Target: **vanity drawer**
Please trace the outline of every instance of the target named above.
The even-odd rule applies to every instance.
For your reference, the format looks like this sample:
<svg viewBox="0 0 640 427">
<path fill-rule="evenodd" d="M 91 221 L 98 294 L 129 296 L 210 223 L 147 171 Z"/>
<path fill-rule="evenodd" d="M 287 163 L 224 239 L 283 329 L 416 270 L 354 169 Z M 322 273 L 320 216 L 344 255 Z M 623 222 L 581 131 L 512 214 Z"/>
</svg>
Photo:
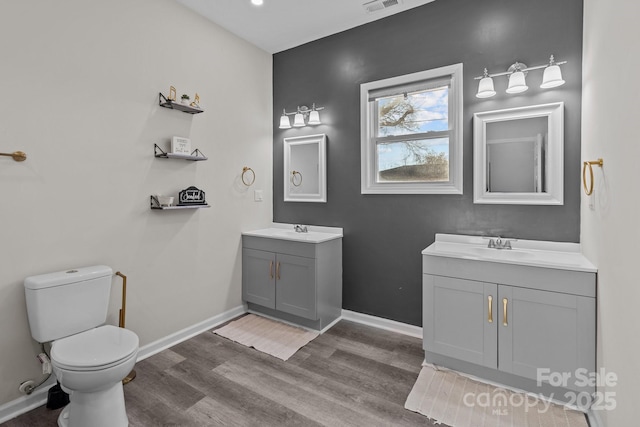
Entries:
<svg viewBox="0 0 640 427">
<path fill-rule="evenodd" d="M 423 272 L 432 275 L 448 277 L 454 277 L 482 282 L 502 284 L 508 284 L 513 286 L 596 298 L 596 273 L 549 268 L 536 267 L 502 263 L 439 256 L 423 255 Z"/>
<path fill-rule="evenodd" d="M 242 247 L 247 248 L 273 252 L 309 258 L 316 258 L 316 250 L 317 244 L 300 242 L 270 238 L 251 236 L 242 236 Z"/>
</svg>

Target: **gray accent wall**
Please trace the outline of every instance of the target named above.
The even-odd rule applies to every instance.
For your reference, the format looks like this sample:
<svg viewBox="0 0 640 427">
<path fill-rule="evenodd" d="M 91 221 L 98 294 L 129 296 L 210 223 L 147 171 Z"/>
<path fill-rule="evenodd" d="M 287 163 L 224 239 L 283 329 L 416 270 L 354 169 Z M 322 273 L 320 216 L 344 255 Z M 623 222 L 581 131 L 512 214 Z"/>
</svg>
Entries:
<svg viewBox="0 0 640 427">
<path fill-rule="evenodd" d="M 276 54 L 273 58 L 274 136 L 273 155 L 274 221 L 343 227 L 343 308 L 415 325 L 422 325 L 421 250 L 433 243 L 435 233 L 494 235 L 518 238 L 579 242 L 580 214 L 580 186 L 582 22 L 583 0 L 437 0 L 432 3 Z M 360 190 L 360 84 L 381 79 L 462 62 L 464 66 L 464 190 L 463 195 L 361 195 Z M 473 203 L 473 154 L 472 121 L 474 112 L 558 102 L 565 102 L 565 198 L 563 206 L 478 205 Z M 283 138 L 318 133 L 327 134 L 328 203 L 283 202 Z M 533 66 L 547 63 L 550 54 L 569 63 L 561 67 L 566 85 L 550 90 L 539 89 L 543 71 L 532 71 L 526 80 L 531 89 L 520 95 L 506 95 L 507 77 L 494 78 L 497 96 L 483 100 L 476 98 L 477 82 L 473 78 L 482 74 L 485 67 L 491 72 L 503 71 L 517 60 Z M 322 126 L 278 130 L 279 114 L 284 107 L 291 112 L 298 106 L 314 103 L 327 108 L 321 114 Z"/>
</svg>

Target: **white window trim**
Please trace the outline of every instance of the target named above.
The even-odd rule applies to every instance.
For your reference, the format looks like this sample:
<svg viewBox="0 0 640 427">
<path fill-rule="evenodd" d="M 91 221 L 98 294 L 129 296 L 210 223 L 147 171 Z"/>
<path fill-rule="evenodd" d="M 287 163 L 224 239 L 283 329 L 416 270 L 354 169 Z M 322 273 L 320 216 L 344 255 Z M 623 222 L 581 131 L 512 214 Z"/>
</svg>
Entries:
<svg viewBox="0 0 640 427">
<path fill-rule="evenodd" d="M 361 84 L 360 96 L 361 116 L 361 194 L 463 194 L 463 63 L 452 65 L 381 80 Z M 405 182 L 399 183 L 382 183 L 376 182 L 375 158 L 375 148 L 371 142 L 375 131 L 373 127 L 373 116 L 374 112 L 369 103 L 369 92 L 382 88 L 409 84 L 413 82 L 439 78 L 444 76 L 451 76 L 450 101 L 450 111 L 455 111 L 454 124 L 449 143 L 450 181 L 445 183 L 438 182 L 426 183 Z"/>
</svg>

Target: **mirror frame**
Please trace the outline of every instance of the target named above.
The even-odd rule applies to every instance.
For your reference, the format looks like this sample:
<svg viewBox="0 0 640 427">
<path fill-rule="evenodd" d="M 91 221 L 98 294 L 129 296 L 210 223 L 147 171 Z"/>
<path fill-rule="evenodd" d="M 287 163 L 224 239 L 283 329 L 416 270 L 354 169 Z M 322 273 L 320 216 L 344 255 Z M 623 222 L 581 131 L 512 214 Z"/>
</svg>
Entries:
<svg viewBox="0 0 640 427">
<path fill-rule="evenodd" d="M 508 204 L 531 205 L 564 205 L 564 102 L 546 104 L 474 113 L 474 204 Z M 520 119 L 547 117 L 548 121 L 547 162 L 545 166 L 548 173 L 547 191 L 542 193 L 508 192 L 487 192 L 487 176 L 486 165 L 487 151 L 486 130 L 487 124 Z"/>
<path fill-rule="evenodd" d="M 314 202 L 325 203 L 327 199 L 326 168 L 326 134 L 319 134 L 314 135 L 284 138 L 284 202 Z M 289 192 L 289 185 L 291 165 L 291 151 L 292 147 L 308 144 L 317 144 L 318 148 L 318 171 L 319 193 L 293 194 Z"/>
</svg>

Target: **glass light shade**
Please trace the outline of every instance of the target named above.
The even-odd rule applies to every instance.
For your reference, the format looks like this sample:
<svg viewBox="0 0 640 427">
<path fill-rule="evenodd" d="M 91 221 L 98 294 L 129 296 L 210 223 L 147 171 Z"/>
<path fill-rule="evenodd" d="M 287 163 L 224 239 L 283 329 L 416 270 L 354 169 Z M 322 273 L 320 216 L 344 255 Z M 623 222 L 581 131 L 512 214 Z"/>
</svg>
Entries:
<svg viewBox="0 0 640 427">
<path fill-rule="evenodd" d="M 294 121 L 293 126 L 296 127 L 301 127 L 305 126 L 305 124 L 303 114 L 299 113 L 297 113 L 294 118 Z"/>
<path fill-rule="evenodd" d="M 566 82 L 562 78 L 560 67 L 557 65 L 550 65 L 545 68 L 543 76 L 543 81 L 540 87 L 545 89 L 560 86 Z"/>
<path fill-rule="evenodd" d="M 280 119 L 280 124 L 279 128 L 282 129 L 287 129 L 291 128 L 290 120 L 289 119 L 286 115 L 282 115 Z"/>
<path fill-rule="evenodd" d="M 522 71 L 516 71 L 509 76 L 509 83 L 506 92 L 510 94 L 522 93 L 529 89 L 527 85 L 526 86 L 525 76 Z"/>
<path fill-rule="evenodd" d="M 263 0 L 251 0 L 251 3 L 254 5 L 258 6 L 263 4 Z"/>
<path fill-rule="evenodd" d="M 317 125 L 321 124 L 318 111 L 313 110 L 313 111 L 310 112 L 308 123 L 310 125 Z"/>
<path fill-rule="evenodd" d="M 494 89 L 494 85 L 492 77 L 485 77 L 480 80 L 476 97 L 481 98 L 489 98 L 497 94 Z"/>
</svg>

